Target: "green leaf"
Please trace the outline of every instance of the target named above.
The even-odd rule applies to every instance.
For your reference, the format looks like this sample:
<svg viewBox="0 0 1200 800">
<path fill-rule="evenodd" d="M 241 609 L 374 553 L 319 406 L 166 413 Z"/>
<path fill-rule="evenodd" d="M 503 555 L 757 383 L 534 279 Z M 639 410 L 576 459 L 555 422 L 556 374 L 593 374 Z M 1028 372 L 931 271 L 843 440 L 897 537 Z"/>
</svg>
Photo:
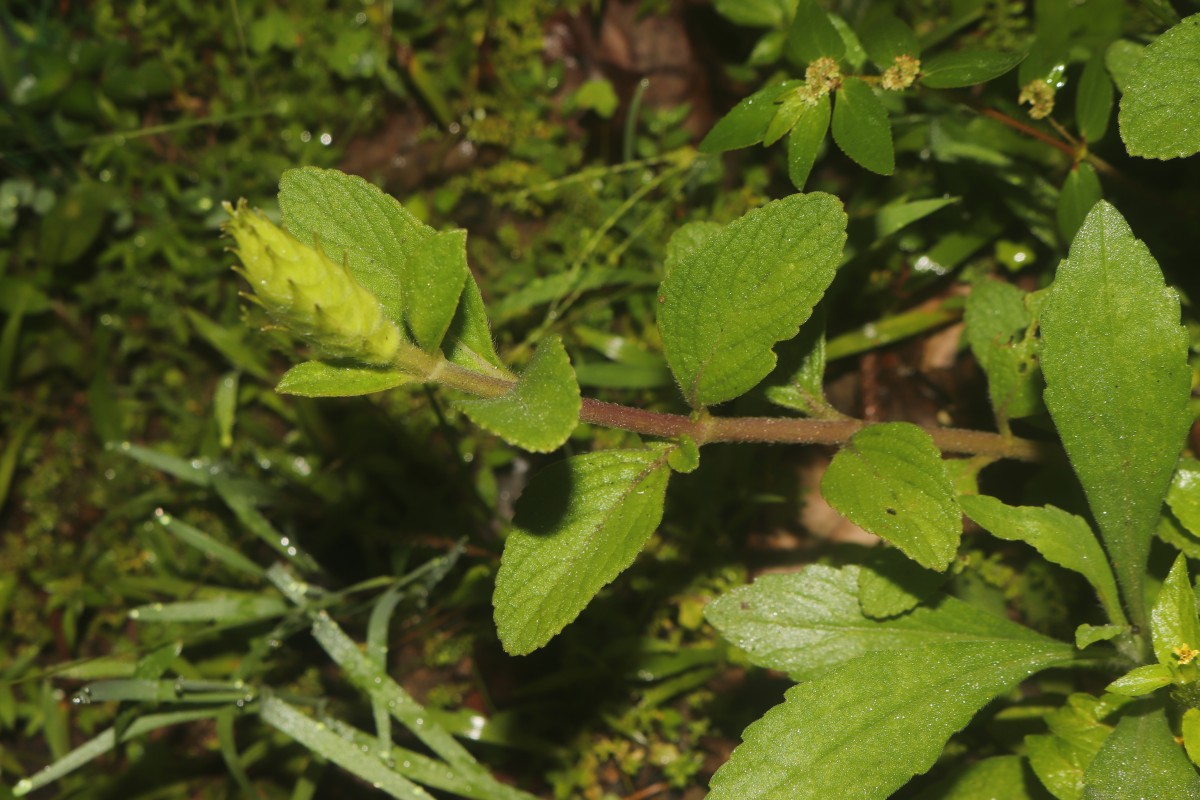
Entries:
<svg viewBox="0 0 1200 800">
<path fill-rule="evenodd" d="M 1086 772 L 1083 800 L 1129 800 L 1133 798 L 1170 798 L 1174 800 L 1197 800 L 1200 796 L 1200 779 L 1180 746 L 1175 741 L 1163 710 L 1148 700 L 1135 707 L 1131 707 L 1121 719 Z"/>
<path fill-rule="evenodd" d="M 1105 65 L 1117 88 L 1122 94 L 1126 91 L 1130 76 L 1145 51 L 1145 45 L 1123 39 L 1118 39 L 1110 44 L 1104 54 Z"/>
<path fill-rule="evenodd" d="M 714 0 L 713 5 L 718 13 L 736 24 L 751 27 L 760 27 L 773 28 L 783 26 L 790 11 L 786 0 Z"/>
<path fill-rule="evenodd" d="M 1071 242 L 1090 211 L 1102 198 L 1102 189 L 1097 173 L 1091 165 L 1081 161 L 1070 170 L 1060 191 L 1056 213 L 1058 228 L 1064 242 Z"/>
<path fill-rule="evenodd" d="M 818 679 L 789 689 L 785 701 L 745 730 L 742 743 L 712 779 L 710 800 L 750 800 L 784 798 L 791 800 L 878 800 L 933 766 L 950 736 L 965 726 L 984 705 L 1038 671 L 1071 660 L 1070 646 L 1046 640 L 1034 642 L 989 641 L 949 643 L 938 648 L 936 659 L 923 650 L 869 653 Z"/>
<path fill-rule="evenodd" d="M 1200 461 L 1193 458 L 1181 458 L 1166 497 L 1166 501 L 1171 511 L 1185 529 L 1200 536 Z"/>
<path fill-rule="evenodd" d="M 1063 706 L 1048 714 L 1045 719 L 1051 733 L 1029 735 L 1024 738 L 1031 767 L 1042 782 L 1059 800 L 1078 800 L 1082 796 L 1085 771 L 1112 731 L 1112 727 L 1100 721 L 1131 700 L 1117 695 L 1104 695 L 1101 699 L 1082 693 L 1071 694 Z"/>
<path fill-rule="evenodd" d="M 396 200 L 365 180 L 333 170 L 305 167 L 286 171 L 281 178 L 278 198 L 284 225 L 290 234 L 306 245 L 316 241 L 331 259 L 340 263 L 344 260 L 359 283 L 378 298 L 388 317 L 397 324 L 404 323 L 407 263 L 423 241 L 435 236 L 436 232 L 419 221 Z"/>
<path fill-rule="evenodd" d="M 294 366 L 285 373 L 276 387 L 278 393 L 309 397 L 340 397 L 364 395 L 388 390 L 412 381 L 412 375 L 397 370 L 377 369 L 354 366 L 343 366 L 317 361 L 308 361 Z"/>
<path fill-rule="evenodd" d="M 823 382 L 826 363 L 825 340 L 826 314 L 822 305 L 818 304 L 809 320 L 804 323 L 798 335 L 780 348 L 781 368 L 778 373 L 787 373 L 786 382 L 780 385 L 770 385 L 765 388 L 765 395 L 772 403 L 815 417 L 829 418 L 841 416 L 828 402 L 824 394 Z"/>
<path fill-rule="evenodd" d="M 845 51 L 844 41 L 827 14 L 815 0 L 799 0 L 784 46 L 784 52 L 787 58 L 802 69 L 811 62 L 822 57 L 828 57 L 836 60 L 841 58 Z"/>
<path fill-rule="evenodd" d="M 715 235 L 720 233 L 724 228 L 721 224 L 709 221 L 693 221 L 684 224 L 674 231 L 667 244 L 664 261 L 664 278 L 671 273 L 675 266 L 699 249 L 710 239 Z"/>
<path fill-rule="evenodd" d="M 1032 315 L 1026 306 L 1024 294 L 1012 284 L 991 280 L 982 280 L 974 284 L 966 302 L 965 317 L 966 327 L 965 336 L 976 359 L 987 376 L 990 401 L 998 421 L 1004 424 L 1010 419 L 1029 416 L 1041 410 L 1041 374 L 1037 355 L 1040 341 L 1025 334 L 1032 322 Z"/>
<path fill-rule="evenodd" d="M 1133 697 L 1149 694 L 1173 682 L 1173 676 L 1171 670 L 1163 664 L 1141 665 L 1107 685 L 1106 691 L 1118 695 Z"/>
<path fill-rule="evenodd" d="M 503 375 L 508 374 L 495 350 L 487 315 L 479 288 L 472 275 L 468 274 L 455 315 L 447 332 L 443 349 L 447 359 L 453 363 L 469 369 Z"/>
<path fill-rule="evenodd" d="M 821 481 L 821 493 L 828 503 L 855 524 L 893 544 L 924 567 L 943 572 L 955 556 L 962 532 L 961 513 L 953 486 L 942 463 L 940 453 L 928 433 L 909 423 L 885 423 L 870 426 L 853 435 L 844 448 L 837 453 Z"/>
<path fill-rule="evenodd" d="M 763 137 L 763 146 L 770 146 L 790 132 L 803 114 L 811 107 L 807 98 L 793 92 L 785 96 L 777 106 L 777 110 L 766 130 Z"/>
<path fill-rule="evenodd" d="M 908 612 L 921 603 L 930 599 L 937 591 L 944 579 L 943 575 L 924 568 L 894 548 L 885 547 L 872 550 L 859 572 L 858 591 L 860 606 L 865 616 L 875 619 L 884 619 Z"/>
<path fill-rule="evenodd" d="M 1114 89 L 1112 81 L 1106 71 L 1102 55 L 1097 54 L 1086 64 L 1081 76 L 1076 97 L 1076 122 L 1079 133 L 1090 144 L 1097 142 L 1104 136 L 1108 126 L 1114 101 Z"/>
<path fill-rule="evenodd" d="M 1186 557 L 1181 554 L 1177 558 L 1161 588 L 1151 611 L 1150 625 L 1155 655 L 1161 666 L 1175 667 L 1181 662 L 1174 653 L 1178 649 L 1185 648 L 1200 649 L 1200 620 L 1197 616 L 1197 600 L 1189 578 Z"/>
<path fill-rule="evenodd" d="M 660 522 L 670 470 L 667 464 L 668 449 L 660 446 L 643 450 L 615 450 L 587 453 L 549 466 L 534 476 L 517 503 L 513 530 L 508 537 L 496 583 L 494 599 L 496 628 L 506 652 L 519 656 L 540 648 L 578 616 L 595 594 L 631 564 Z"/>
<path fill-rule="evenodd" d="M 1054 507 L 1008 506 L 994 497 L 977 495 L 960 497 L 959 501 L 967 516 L 997 537 L 1010 541 L 1024 541 L 1033 547 L 1047 560 L 1083 575 L 1093 586 L 1113 622 L 1120 624 L 1125 623 L 1116 582 L 1104 552 L 1091 528 L 1085 520 Z"/>
<path fill-rule="evenodd" d="M 922 65 L 920 81 L 926 87 L 936 89 L 959 88 L 973 85 L 992 80 L 1010 71 L 1023 61 L 1027 55 L 1027 51 L 1001 52 L 978 50 L 969 50 L 946 53 L 924 61 Z"/>
<path fill-rule="evenodd" d="M 778 108 L 777 101 L 787 92 L 804 83 L 798 80 L 791 80 L 766 87 L 744 99 L 716 123 L 698 146 L 698 150 L 703 153 L 718 153 L 748 147 L 761 142 Z"/>
<path fill-rule="evenodd" d="M 1160 36 L 1148 46 L 1131 73 L 1120 105 L 1119 122 L 1121 136 L 1130 154 L 1147 158 L 1168 159 L 1188 156 L 1200 151 L 1200 13 L 1187 18 Z"/>
<path fill-rule="evenodd" d="M 802 191 L 819 153 L 829 127 L 831 110 L 829 95 L 823 95 L 817 99 L 815 105 L 809 106 L 798 118 L 788 136 L 787 145 L 788 173 L 793 184 L 798 191 Z"/>
<path fill-rule="evenodd" d="M 916 36 L 912 29 L 889 10 L 881 7 L 871 9 L 864 21 L 858 28 L 859 39 L 873 63 L 882 70 L 891 67 L 897 57 L 904 55 L 916 57 L 921 53 Z"/>
<path fill-rule="evenodd" d="M 1181 734 L 1184 741 L 1185 751 L 1193 764 L 1200 764 L 1200 709 L 1190 708 L 1184 712 L 1181 723 Z"/>
<path fill-rule="evenodd" d="M 578 424 L 581 403 L 580 390 L 561 338 L 552 334 L 541 341 L 527 367 L 513 387 L 504 394 L 492 398 L 456 397 L 453 404 L 479 426 L 524 449 L 536 452 L 550 452 L 563 444 Z"/>
<path fill-rule="evenodd" d="M 1041 314 L 1042 364 L 1047 384 L 1045 399 L 1072 464 L 1084 488 L 1135 625 L 1145 621 L 1141 588 L 1150 542 L 1171 477 L 1191 421 L 1187 408 L 1192 373 L 1187 363 L 1188 336 L 1179 323 L 1180 309 L 1177 293 L 1165 286 L 1161 271 L 1143 243 L 1135 239 L 1126 222 L 1112 206 L 1101 201 L 1088 216 L 1072 244 L 1068 260 L 1062 262 Z"/>
<path fill-rule="evenodd" d="M 967 643 L 1010 641 L 1016 643 L 1051 642 L 1032 630 L 948 596 L 941 596 L 934 605 L 917 607 L 909 613 L 879 622 L 864 615 L 859 598 L 862 569 L 852 566 L 839 569 L 812 564 L 799 573 L 769 574 L 757 578 L 753 583 L 730 591 L 706 606 L 705 615 L 724 637 L 748 653 L 754 664 L 785 672 L 798 681 L 815 678 L 846 662 L 872 652 L 910 650 L 924 652 L 932 664 L 939 648 Z"/>
<path fill-rule="evenodd" d="M 438 349 L 456 314 L 459 301 L 469 272 L 466 249 L 466 230 L 453 230 L 438 233 L 422 242 L 404 263 L 402 272 L 405 289 L 405 310 L 410 332 L 418 345 L 430 353 Z"/>
<path fill-rule="evenodd" d="M 1027 786 L 1027 768 L 1025 760 L 1018 756 L 993 756 L 971 764 L 958 770 L 947 779 L 937 784 L 921 796 L 927 800 L 1033 800 L 1040 795 L 1031 794 Z"/>
<path fill-rule="evenodd" d="M 856 78 L 845 78 L 838 90 L 833 110 L 831 130 L 834 140 L 847 156 L 864 168 L 882 175 L 891 175 L 894 170 L 894 152 L 890 122 L 887 110 L 870 86 Z"/>
<path fill-rule="evenodd" d="M 1129 632 L 1129 627 L 1125 625 L 1106 624 L 1102 625 L 1093 625 L 1085 623 L 1078 626 L 1075 633 L 1075 642 L 1077 649 L 1082 649 L 1101 641 L 1109 641 L 1121 635 Z"/>
<path fill-rule="evenodd" d="M 771 372 L 777 360 L 772 345 L 795 336 L 832 280 L 845 242 L 846 217 L 839 200 L 826 193 L 797 194 L 772 202 L 741 217 L 685 256 L 673 267 L 661 284 L 658 320 L 667 361 L 689 404 L 696 408 L 726 401 L 745 393 Z"/>
</svg>

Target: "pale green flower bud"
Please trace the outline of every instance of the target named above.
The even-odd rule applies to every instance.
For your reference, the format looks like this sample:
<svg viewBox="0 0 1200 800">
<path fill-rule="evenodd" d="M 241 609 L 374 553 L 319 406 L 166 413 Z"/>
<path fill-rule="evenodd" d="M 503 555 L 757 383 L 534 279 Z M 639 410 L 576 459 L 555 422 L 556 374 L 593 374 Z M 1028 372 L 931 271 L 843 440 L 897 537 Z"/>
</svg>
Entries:
<svg viewBox="0 0 1200 800">
<path fill-rule="evenodd" d="M 249 283 L 257 300 L 275 323 L 309 341 L 324 357 L 352 359 L 368 364 L 384 366 L 392 364 L 404 340 L 399 328 L 385 316 L 377 298 L 358 283 L 348 269 L 329 258 L 320 248 L 303 244 L 258 213 L 250 210 L 242 199 L 235 209 L 226 202 L 225 207 L 232 217 L 223 227 L 235 240 L 235 252 L 242 264 L 238 271 Z"/>
</svg>

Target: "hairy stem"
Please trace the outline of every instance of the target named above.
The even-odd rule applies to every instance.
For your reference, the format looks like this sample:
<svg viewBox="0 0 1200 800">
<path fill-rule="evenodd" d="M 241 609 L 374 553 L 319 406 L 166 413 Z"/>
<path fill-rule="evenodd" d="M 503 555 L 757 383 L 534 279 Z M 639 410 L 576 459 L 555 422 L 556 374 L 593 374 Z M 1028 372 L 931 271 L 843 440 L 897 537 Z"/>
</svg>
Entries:
<svg viewBox="0 0 1200 800">
<path fill-rule="evenodd" d="M 855 419 L 820 420 L 783 417 L 715 417 L 704 415 L 697 417 L 651 411 L 584 397 L 580 417 L 583 422 L 665 438 L 688 435 L 699 444 L 722 442 L 816 444 L 836 445 L 843 443 L 870 423 Z M 1054 451 L 1053 446 L 1045 443 L 987 432 L 954 428 L 924 427 L 940 450 L 951 453 L 980 455 L 1034 462 L 1042 460 Z M 514 385 L 511 380 L 481 374 L 440 360 L 436 366 L 427 371 L 427 376 L 447 386 L 479 396 L 492 397 L 504 394 Z"/>
</svg>

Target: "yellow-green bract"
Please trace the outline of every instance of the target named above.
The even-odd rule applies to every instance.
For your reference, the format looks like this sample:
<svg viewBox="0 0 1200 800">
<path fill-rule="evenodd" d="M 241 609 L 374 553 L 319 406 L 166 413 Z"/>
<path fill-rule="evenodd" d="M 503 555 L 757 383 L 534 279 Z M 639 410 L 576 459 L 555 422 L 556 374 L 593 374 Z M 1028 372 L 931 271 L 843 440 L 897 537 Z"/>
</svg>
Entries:
<svg viewBox="0 0 1200 800">
<path fill-rule="evenodd" d="M 404 338 L 396 325 L 385 318 L 378 299 L 359 284 L 345 267 L 335 262 L 319 250 L 301 243 L 260 214 L 249 209 L 244 201 L 240 201 L 236 209 L 226 206 L 231 216 L 224 229 L 236 240 L 235 252 L 242 264 L 239 271 L 249 283 L 257 299 L 275 323 L 304 338 L 328 358 L 351 359 L 374 365 L 391 364 Z"/>
</svg>

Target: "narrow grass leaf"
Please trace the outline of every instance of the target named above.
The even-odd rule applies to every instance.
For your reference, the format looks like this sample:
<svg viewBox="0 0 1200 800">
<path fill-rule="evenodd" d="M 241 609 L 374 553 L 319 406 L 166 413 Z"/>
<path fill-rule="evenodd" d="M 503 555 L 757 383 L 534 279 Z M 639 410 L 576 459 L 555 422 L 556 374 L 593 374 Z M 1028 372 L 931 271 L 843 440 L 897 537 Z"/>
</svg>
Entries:
<svg viewBox="0 0 1200 800">
<path fill-rule="evenodd" d="M 296 708 L 274 697 L 265 697 L 262 702 L 259 715 L 264 722 L 369 784 L 375 789 L 401 800 L 435 800 L 428 792 L 389 768 L 381 759 L 363 753 L 358 747 L 332 731 L 323 723 L 317 722 Z"/>
<path fill-rule="evenodd" d="M 1121 136 L 1130 154 L 1147 158 L 1166 159 L 1186 157 L 1200 151 L 1200 13 L 1184 19 L 1149 45 L 1130 73 L 1120 105 L 1119 122 Z"/>
<path fill-rule="evenodd" d="M 945 570 L 956 553 L 962 531 L 961 512 L 953 485 L 943 465 L 940 453 L 928 433 L 909 423 L 885 423 L 867 427 L 855 434 L 833 459 L 821 482 L 821 494 L 831 506 L 852 522 L 891 543 L 924 567 L 939 571 Z"/>
<path fill-rule="evenodd" d="M 1095 589 L 1111 620 L 1121 626 L 1126 622 L 1116 582 L 1104 551 L 1088 523 L 1083 519 L 1054 507 L 1009 506 L 994 497 L 976 495 L 959 497 L 959 501 L 967 516 L 994 535 L 1007 541 L 1023 541 L 1035 548 L 1047 560 L 1083 575 Z"/>
<path fill-rule="evenodd" d="M 455 397 L 454 405 L 476 424 L 512 444 L 533 452 L 550 452 L 563 444 L 578 424 L 581 400 L 578 382 L 560 337 L 554 335 L 543 338 L 526 368 L 509 392 L 492 398 Z"/>
<path fill-rule="evenodd" d="M 798 194 L 772 202 L 743 216 L 687 254 L 672 268 L 660 287 L 658 320 L 666 358 L 689 404 L 696 408 L 723 402 L 745 393 L 770 373 L 776 363 L 774 343 L 795 336 L 832 280 L 840 260 L 845 238 L 846 217 L 839 200 L 824 193 Z"/>
<path fill-rule="evenodd" d="M 114 749 L 118 743 L 132 740 L 154 730 L 180 724 L 214 718 L 221 709 L 203 709 L 146 715 L 136 719 L 118 735 L 114 728 L 110 728 L 73 750 L 32 776 L 17 782 L 12 790 L 14 796 L 21 797 L 50 784 Z"/>
<path fill-rule="evenodd" d="M 218 562 L 233 570 L 247 574 L 260 579 L 264 576 L 264 570 L 237 550 L 218 541 L 209 535 L 176 519 L 172 515 L 164 513 L 156 516 L 156 520 L 173 535 L 185 544 L 198 550 Z"/>
<path fill-rule="evenodd" d="M 1054 643 L 1029 629 L 945 595 L 926 606 L 918 606 L 910 612 L 881 622 L 864 614 L 858 595 L 862 569 L 852 566 L 839 569 L 812 564 L 799 573 L 767 574 L 710 602 L 704 616 L 724 637 L 749 654 L 755 665 L 786 672 L 796 680 L 812 680 L 847 662 L 873 652 L 915 650 L 926 654 L 931 664 L 937 662 L 938 647 L 968 643 Z"/>
<path fill-rule="evenodd" d="M 1042 363 L 1047 385 L 1045 400 L 1072 464 L 1084 488 L 1134 624 L 1145 624 L 1142 584 L 1153 531 L 1192 418 L 1187 408 L 1191 384 L 1187 333 L 1180 324 L 1180 307 L 1177 293 L 1164 285 L 1162 272 L 1144 244 L 1135 238 L 1119 211 L 1103 201 L 1091 211 L 1072 244 L 1068 260 L 1062 262 L 1041 314 Z"/>
<path fill-rule="evenodd" d="M 412 381 L 412 375 L 397 370 L 341 365 L 318 361 L 309 361 L 295 365 L 284 374 L 276 387 L 278 393 L 307 397 L 340 397 L 364 395 L 388 390 Z"/>
<path fill-rule="evenodd" d="M 239 711 L 236 707 L 232 706 L 223 709 L 216 717 L 216 729 L 219 749 L 227 769 L 245 798 L 254 798 L 256 794 L 237 750 L 235 734 L 235 724 Z"/>
<path fill-rule="evenodd" d="M 845 78 L 837 91 L 833 109 L 831 129 L 834 140 L 847 156 L 864 168 L 881 175 L 891 175 L 895 169 L 894 150 L 891 127 L 887 109 L 869 85 L 857 78 Z"/>
<path fill-rule="evenodd" d="M 790 688 L 783 702 L 745 730 L 742 743 L 712 779 L 710 800 L 826 800 L 880 800 L 934 765 L 949 737 L 964 727 L 983 706 L 1040 670 L 1069 662 L 1073 653 L 1071 646 L 1045 640 L 962 642 L 940 646 L 934 659 L 924 650 L 867 653 L 818 679 Z"/>
<path fill-rule="evenodd" d="M 184 601 L 169 603 L 155 603 L 134 608 L 129 611 L 129 618 L 143 622 L 220 622 L 228 624 L 248 624 L 280 616 L 287 611 L 287 606 L 276 597 L 230 596 L 210 600 Z"/>
<path fill-rule="evenodd" d="M 668 448 L 659 446 L 642 450 L 612 450 L 579 455 L 552 465 L 535 475 L 518 501 L 512 530 L 506 542 L 494 595 L 495 619 L 500 640 L 507 652 L 518 655 L 532 652 L 546 643 L 579 615 L 596 594 L 632 563 L 660 522 L 670 470 L 667 464 Z"/>
</svg>

